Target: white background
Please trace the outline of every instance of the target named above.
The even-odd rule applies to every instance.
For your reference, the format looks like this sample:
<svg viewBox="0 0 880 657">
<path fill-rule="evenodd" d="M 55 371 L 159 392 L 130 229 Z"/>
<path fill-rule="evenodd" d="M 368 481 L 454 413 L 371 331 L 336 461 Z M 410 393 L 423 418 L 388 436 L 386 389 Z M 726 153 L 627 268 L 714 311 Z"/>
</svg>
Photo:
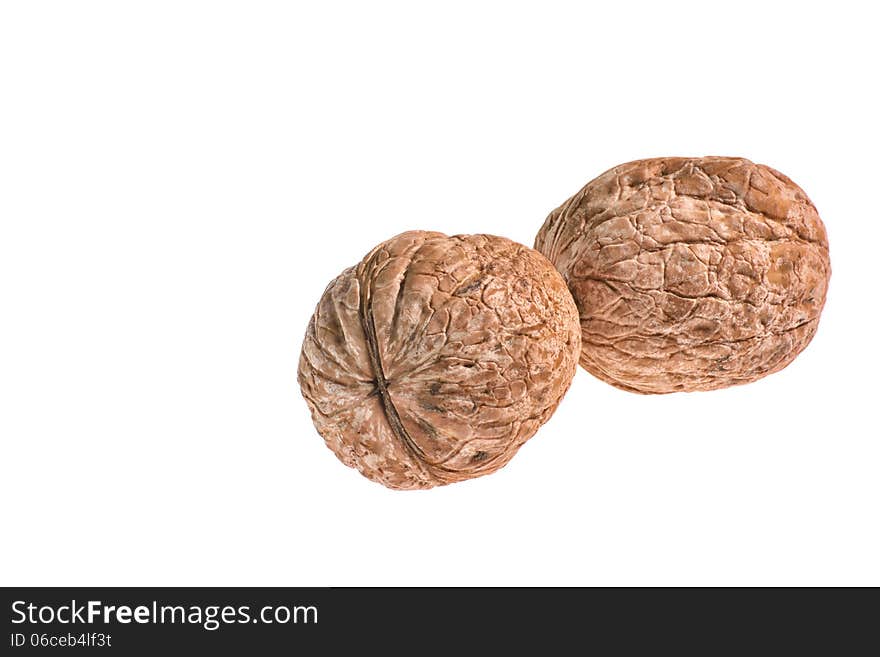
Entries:
<svg viewBox="0 0 880 657">
<path fill-rule="evenodd" d="M 497 3 L 45 2 L 0 5 L 0 583 L 8 585 L 532 585 L 880 585 L 880 446 L 877 427 L 877 265 L 878 41 L 869 3 Z M 556 415 L 505 469 L 491 476 L 425 492 L 390 492 L 340 464 L 315 432 L 296 382 L 296 365 L 306 323 L 327 282 L 377 243 L 406 229 L 497 233 L 529 244 L 549 211 L 606 168 L 643 156 L 740 155 L 786 172 L 809 193 L 829 228 L 833 273 L 826 309 L 815 340 L 789 368 L 754 384 L 716 392 L 645 397 L 616 390 L 581 371 Z"/>
</svg>

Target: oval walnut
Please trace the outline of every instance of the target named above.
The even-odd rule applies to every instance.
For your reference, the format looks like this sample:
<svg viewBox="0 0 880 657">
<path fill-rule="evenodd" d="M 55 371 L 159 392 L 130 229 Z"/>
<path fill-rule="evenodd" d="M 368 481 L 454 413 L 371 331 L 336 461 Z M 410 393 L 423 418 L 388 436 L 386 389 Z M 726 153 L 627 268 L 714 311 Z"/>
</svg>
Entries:
<svg viewBox="0 0 880 657">
<path fill-rule="evenodd" d="M 550 214 L 536 237 L 535 248 L 548 257 L 563 275 L 579 307 L 582 332 L 581 365 L 596 376 L 620 388 L 641 393 L 710 390 L 753 381 L 785 367 L 807 346 L 816 331 L 831 272 L 826 231 L 810 199 L 791 179 L 766 166 L 731 157 L 647 159 L 617 166 L 598 177 Z"/>
<path fill-rule="evenodd" d="M 440 233 L 416 231 L 401 234 L 375 247 L 359 264 L 344 271 L 326 289 L 307 327 L 297 377 L 317 429 L 338 458 L 371 479 L 394 489 L 428 488 L 488 474 L 502 467 L 551 415 L 569 386 L 576 369 L 580 343 L 579 319 L 576 307 L 561 276 L 543 256 L 533 250 L 503 238 L 485 235 L 446 236 Z"/>
</svg>

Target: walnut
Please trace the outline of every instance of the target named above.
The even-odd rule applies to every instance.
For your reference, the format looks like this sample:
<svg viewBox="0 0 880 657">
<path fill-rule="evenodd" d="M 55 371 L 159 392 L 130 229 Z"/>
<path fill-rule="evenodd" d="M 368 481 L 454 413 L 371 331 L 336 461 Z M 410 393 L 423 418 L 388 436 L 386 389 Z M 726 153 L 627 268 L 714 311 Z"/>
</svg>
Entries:
<svg viewBox="0 0 880 657">
<path fill-rule="evenodd" d="M 622 389 L 646 394 L 715 389 L 750 382 L 786 367 L 805 347 L 815 333 L 828 287 L 830 265 L 826 232 L 813 204 L 799 187 L 783 174 L 740 157 L 653 158 L 617 166 L 598 177 L 550 214 L 536 237 L 535 248 L 548 257 L 563 275 L 579 307 L 582 331 L 581 365 L 594 375 Z"/>
<path fill-rule="evenodd" d="M 580 339 L 578 311 L 562 277 L 545 258 L 533 250 L 503 238 L 486 235 L 447 236 L 440 233 L 415 231 L 399 235 L 375 247 L 359 264 L 342 272 L 326 289 L 308 325 L 299 364 L 298 380 L 317 429 L 337 457 L 369 478 L 395 489 L 428 488 L 489 474 L 504 466 L 550 416 L 567 390 L 577 368 Z"/>
</svg>

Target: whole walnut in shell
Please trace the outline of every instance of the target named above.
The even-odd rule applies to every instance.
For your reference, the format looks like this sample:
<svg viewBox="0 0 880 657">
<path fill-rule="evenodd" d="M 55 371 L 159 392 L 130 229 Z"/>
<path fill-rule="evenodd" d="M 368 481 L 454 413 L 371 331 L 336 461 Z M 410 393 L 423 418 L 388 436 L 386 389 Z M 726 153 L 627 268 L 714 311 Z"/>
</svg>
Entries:
<svg viewBox="0 0 880 657">
<path fill-rule="evenodd" d="M 504 238 L 485 235 L 446 236 L 440 233 L 415 231 L 399 235 L 375 247 L 358 265 L 346 269 L 327 287 L 308 325 L 300 359 L 298 379 L 316 428 L 339 459 L 371 479 L 395 489 L 429 488 L 491 473 L 503 466 L 552 414 L 574 377 L 580 346 L 578 311 L 561 276 L 541 254 Z"/>
<path fill-rule="evenodd" d="M 651 158 L 617 166 L 598 177 L 550 214 L 536 237 L 535 248 L 547 256 L 564 276 L 580 311 L 582 334 L 581 365 L 596 376 L 620 388 L 641 393 L 710 390 L 753 381 L 787 366 L 815 335 L 831 272 L 826 231 L 812 203 L 800 188 L 783 174 L 740 157 Z"/>
</svg>

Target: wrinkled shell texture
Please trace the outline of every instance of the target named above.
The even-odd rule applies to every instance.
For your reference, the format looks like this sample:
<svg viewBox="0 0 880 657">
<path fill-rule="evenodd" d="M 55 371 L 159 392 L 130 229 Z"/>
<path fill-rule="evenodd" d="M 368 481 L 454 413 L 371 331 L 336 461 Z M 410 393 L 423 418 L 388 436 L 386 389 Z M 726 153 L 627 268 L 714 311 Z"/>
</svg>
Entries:
<svg viewBox="0 0 880 657">
<path fill-rule="evenodd" d="M 550 259 L 565 278 L 580 310 L 583 345 L 580 362 L 590 373 L 618 387 L 640 393 L 710 390 L 753 381 L 787 366 L 810 341 L 816 331 L 831 272 L 826 231 L 810 199 L 789 178 L 770 168 L 737 157 L 645 159 L 615 167 L 592 181 L 547 217 L 534 246 Z"/>
<path fill-rule="evenodd" d="M 580 343 L 579 313 L 561 276 L 540 253 L 503 238 L 485 235 L 446 236 L 440 233 L 416 231 L 402 234 L 379 245 L 356 266 L 345 270 L 326 289 L 307 328 L 297 375 L 316 428 L 339 459 L 371 479 L 395 489 L 429 488 L 491 473 L 502 467 L 553 413 L 576 372 Z"/>
</svg>

